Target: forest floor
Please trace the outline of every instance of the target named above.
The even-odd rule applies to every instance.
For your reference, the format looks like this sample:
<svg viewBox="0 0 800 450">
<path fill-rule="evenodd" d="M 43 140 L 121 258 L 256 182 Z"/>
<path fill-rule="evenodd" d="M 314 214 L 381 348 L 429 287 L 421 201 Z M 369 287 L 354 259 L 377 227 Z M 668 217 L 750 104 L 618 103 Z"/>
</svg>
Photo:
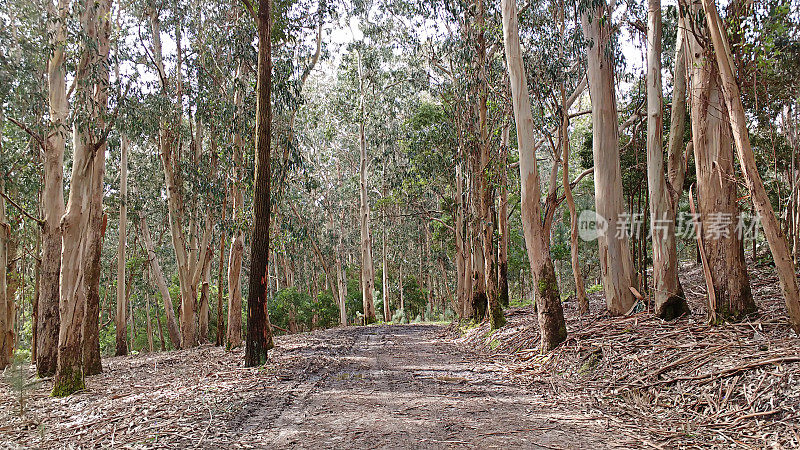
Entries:
<svg viewBox="0 0 800 450">
<path fill-rule="evenodd" d="M 104 373 L 88 379 L 87 390 L 62 400 L 48 397 L 50 383 L 46 381 L 26 393 L 24 416 L 18 416 L 18 397 L 5 385 L 0 392 L 0 447 L 63 448 L 67 446 L 129 448 L 381 448 L 522 447 L 535 449 L 602 448 L 613 442 L 628 448 L 637 442 L 633 437 L 606 434 L 608 420 L 583 413 L 577 405 L 560 404 L 543 389 L 521 387 L 509 382 L 505 367 L 454 344 L 446 335 L 446 327 L 434 325 L 385 325 L 365 327 L 351 327 L 280 337 L 267 365 L 256 369 L 242 368 L 242 351 L 230 352 L 209 346 L 183 351 L 105 359 Z"/>
<path fill-rule="evenodd" d="M 558 449 L 587 448 L 800 448 L 800 341 L 788 328 L 776 280 L 769 267 L 752 269 L 751 280 L 760 310 L 746 322 L 712 327 L 706 325 L 701 272 L 688 266 L 681 275 L 693 313 L 673 322 L 660 321 L 646 310 L 627 317 L 611 318 L 604 314 L 600 295 L 592 296 L 590 314 L 579 317 L 573 301 L 565 304 L 569 335 L 567 342 L 548 355 L 539 355 L 536 317 L 531 308 L 508 309 L 506 327 L 491 333 L 487 325 L 388 325 L 340 328 L 278 337 L 268 363 L 261 368 L 242 368 L 243 352 L 207 346 L 189 350 L 104 359 L 104 373 L 88 378 L 86 390 L 65 399 L 50 398 L 50 380 L 35 381 L 31 367 L 20 377 L 27 387 L 19 390 L 0 382 L 0 448 L 451 448 L 456 447 Z"/>
<path fill-rule="evenodd" d="M 584 414 L 606 418 L 614 432 L 640 436 L 639 446 L 654 448 L 751 448 L 769 449 L 800 448 L 800 338 L 788 327 L 787 314 L 773 266 L 748 263 L 751 288 L 759 310 L 742 322 L 710 326 L 707 317 L 706 290 L 701 267 L 690 265 L 682 267 L 681 280 L 692 313 L 669 323 L 659 319 L 646 309 L 626 317 L 608 317 L 601 293 L 590 295 L 590 313 L 581 316 L 574 301 L 564 303 L 568 332 L 568 340 L 550 354 L 542 355 L 535 350 L 539 340 L 536 314 L 529 308 L 513 308 L 506 311 L 507 325 L 492 333 L 486 323 L 473 327 L 451 325 L 450 332 L 456 342 L 494 360 L 504 367 L 515 384 L 538 389 L 543 385 L 550 387 L 550 395 L 563 405 L 578 405 Z"/>
</svg>

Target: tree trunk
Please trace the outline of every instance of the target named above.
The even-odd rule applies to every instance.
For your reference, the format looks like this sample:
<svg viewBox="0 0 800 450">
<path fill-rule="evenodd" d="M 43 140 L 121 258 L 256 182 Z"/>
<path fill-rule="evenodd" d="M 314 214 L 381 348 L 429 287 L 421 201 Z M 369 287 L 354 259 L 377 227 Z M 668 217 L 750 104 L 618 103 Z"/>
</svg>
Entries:
<svg viewBox="0 0 800 450">
<path fill-rule="evenodd" d="M 87 231 L 87 253 L 84 262 L 83 289 L 85 290 L 86 308 L 83 325 L 84 367 L 84 372 L 86 376 L 102 373 L 99 333 L 100 309 L 100 298 L 101 252 L 107 219 L 102 209 L 103 185 L 106 146 L 102 145 L 97 153 L 92 183 L 91 214 Z"/>
<path fill-rule="evenodd" d="M 688 147 L 684 153 L 683 135 L 685 130 L 686 106 L 686 78 L 687 74 L 686 37 L 685 18 L 679 13 L 676 43 L 675 64 L 673 72 L 673 90 L 670 120 L 670 128 L 668 144 L 667 177 L 667 187 L 671 196 L 671 207 L 667 211 L 672 214 L 667 218 L 674 223 L 682 194 L 687 165 L 687 160 L 691 152 Z M 680 281 L 678 276 L 678 293 L 679 297 L 685 297 Z M 690 139 L 689 146 L 693 145 Z"/>
<path fill-rule="evenodd" d="M 128 140 L 124 135 L 121 139 L 120 182 L 119 240 L 118 242 L 117 265 L 117 299 L 115 320 L 116 328 L 116 356 L 122 356 L 127 353 L 126 330 L 125 331 L 126 317 L 125 292 L 126 248 L 127 222 L 127 166 Z"/>
<path fill-rule="evenodd" d="M 271 0 L 259 0 L 257 17 L 258 41 L 257 93 L 256 100 L 256 162 L 254 186 L 254 228 L 251 247 L 251 261 L 248 300 L 248 312 L 245 366 L 252 367 L 265 364 L 268 350 L 274 347 L 272 333 L 267 306 L 270 210 L 270 155 L 272 114 L 270 101 L 272 64 L 271 59 Z"/>
<path fill-rule="evenodd" d="M 224 325 L 223 318 L 223 310 L 222 306 L 223 302 L 223 288 L 224 258 L 224 254 L 226 242 L 226 236 L 223 230 L 220 234 L 220 242 L 218 272 L 218 284 L 217 282 L 218 294 L 216 307 L 217 311 L 217 316 L 216 320 L 217 332 L 215 341 L 215 345 L 222 346 L 224 341 L 223 334 L 223 329 Z M 223 202 L 222 212 L 222 219 L 221 223 L 225 223 L 228 196 L 226 196 Z"/>
<path fill-rule="evenodd" d="M 456 171 L 455 175 L 456 189 L 456 196 L 455 200 L 456 208 L 455 239 L 456 257 L 456 301 L 458 309 L 457 311 L 459 318 L 463 319 L 467 318 L 466 313 L 467 294 L 465 288 L 466 275 L 467 271 L 465 250 L 464 227 L 464 204 L 462 162 L 456 162 Z M 461 148 L 459 143 L 459 153 L 461 153 Z"/>
<path fill-rule="evenodd" d="M 790 324 L 796 333 L 800 333 L 800 295 L 794 266 L 788 244 L 780 228 L 757 168 L 748 133 L 746 118 L 734 72 L 729 42 L 714 2 L 710 0 L 702 0 L 709 28 L 722 81 L 722 89 L 730 120 L 739 160 L 750 195 L 761 219 L 766 237 L 773 255 L 788 313 Z"/>
<path fill-rule="evenodd" d="M 52 375 L 56 372 L 59 328 L 60 329 L 59 305 L 60 297 L 59 282 L 62 245 L 60 222 L 65 211 L 64 200 L 63 165 L 64 153 L 69 132 L 66 122 L 69 111 L 65 73 L 66 19 L 69 13 L 70 0 L 58 0 L 55 4 L 49 0 L 47 5 L 49 14 L 53 19 L 49 21 L 48 33 L 53 50 L 48 61 L 48 90 L 50 125 L 51 132 L 47 135 L 44 159 L 44 183 L 42 195 L 42 205 L 43 217 L 40 292 L 38 303 L 36 363 L 38 376 L 44 378 Z"/>
<path fill-rule="evenodd" d="M 376 322 L 376 316 L 373 298 L 374 286 L 374 264 L 372 252 L 372 241 L 370 227 L 370 209 L 367 185 L 367 173 L 368 167 L 365 130 L 365 98 L 360 53 L 358 65 L 359 74 L 360 110 L 359 132 L 360 152 L 359 178 L 360 182 L 360 211 L 359 215 L 361 235 L 361 255 L 362 297 L 365 325 Z"/>
<path fill-rule="evenodd" d="M 149 291 L 145 293 L 146 299 L 146 325 L 147 333 L 148 350 L 151 354 L 154 352 L 153 337 L 153 332 L 151 323 L 150 306 L 150 293 Z"/>
<path fill-rule="evenodd" d="M 337 238 L 336 260 L 337 282 L 338 297 L 340 301 L 339 306 L 340 326 L 347 326 L 346 298 L 347 296 L 347 277 L 346 272 L 343 268 L 344 249 L 343 242 L 345 211 L 343 203 L 343 199 L 340 195 L 339 208 L 340 213 L 339 220 L 339 232 Z M 342 181 L 342 177 L 340 164 L 337 161 L 337 190 L 341 191 Z"/>
<path fill-rule="evenodd" d="M 158 306 L 156 302 L 156 309 L 155 307 L 156 314 L 155 314 L 157 322 L 157 325 L 159 336 L 161 351 L 166 351 L 166 344 L 164 336 L 163 329 L 160 318 L 160 314 L 158 310 Z"/>
<path fill-rule="evenodd" d="M 610 45 L 613 29 L 608 4 L 603 0 L 590 10 L 584 12 L 581 17 L 583 32 L 587 42 L 588 78 L 592 107 L 594 176 L 596 212 L 600 227 L 604 219 L 608 228 L 598 236 L 599 258 L 608 311 L 613 315 L 622 315 L 629 311 L 635 300 L 631 291 L 633 270 L 630 250 L 627 235 L 616 236 L 617 225 L 625 222 L 618 217 L 624 212 L 619 149 L 618 118 L 615 93 L 613 51 Z"/>
<path fill-rule="evenodd" d="M 740 320 L 746 315 L 756 310 L 751 291 L 744 257 L 743 240 L 734 227 L 739 215 L 736 184 L 733 179 L 734 173 L 733 151 L 730 133 L 730 123 L 724 117 L 726 108 L 722 96 L 719 75 L 711 48 L 704 48 L 692 33 L 687 33 L 689 54 L 693 56 L 689 65 L 691 72 L 691 122 L 696 171 L 698 203 L 706 256 L 714 285 L 716 305 L 710 305 L 719 320 Z M 691 7 L 694 14 L 700 12 L 700 5 L 696 4 Z"/>
<path fill-rule="evenodd" d="M 234 135 L 234 155 L 233 174 L 234 182 L 232 186 L 233 208 L 233 215 L 235 227 L 234 238 L 231 243 L 228 262 L 228 322 L 226 338 L 227 342 L 227 348 L 235 348 L 242 345 L 242 306 L 241 273 L 243 253 L 244 249 L 243 214 L 244 199 L 242 192 L 242 174 L 244 169 L 242 164 L 243 142 L 238 126 Z M 241 118 L 242 93 L 240 88 L 236 88 L 234 95 L 234 102 L 237 112 L 237 119 Z M 243 70 L 241 62 L 237 72 L 237 77 L 241 78 Z"/>
<path fill-rule="evenodd" d="M 155 282 L 156 286 L 161 294 L 166 314 L 168 333 L 174 349 L 181 349 L 181 335 L 179 325 L 175 316 L 170 292 L 157 259 L 144 212 L 140 211 L 139 215 L 140 223 L 140 232 L 144 242 L 150 269 L 151 280 Z"/>
<path fill-rule="evenodd" d="M 541 336 L 541 351 L 550 351 L 566 339 L 567 332 L 554 269 L 546 239 L 547 230 L 543 228 L 540 202 L 541 192 L 536 157 L 533 147 L 533 121 L 524 66 L 520 46 L 517 19 L 517 8 L 515 0 L 502 0 L 503 35 L 510 82 L 520 157 L 521 205 L 523 228 L 531 269 L 538 295 L 536 305 Z"/>
<path fill-rule="evenodd" d="M 59 307 L 60 322 L 57 363 L 53 392 L 53 396 L 66 396 L 84 388 L 84 320 L 98 321 L 97 310 L 93 305 L 89 312 L 92 316 L 87 319 L 87 301 L 99 302 L 99 295 L 95 297 L 87 287 L 99 282 L 99 249 L 101 237 L 98 218 L 102 218 L 102 183 L 105 159 L 105 144 L 98 139 L 105 127 L 103 118 L 107 99 L 108 73 L 106 69 L 108 56 L 110 0 L 102 0 L 86 4 L 81 17 L 81 24 L 89 42 L 83 49 L 76 76 L 76 98 L 83 103 L 73 128 L 74 150 L 72 177 L 70 181 L 70 192 L 66 212 L 61 221 L 62 240 L 60 300 Z M 90 78 L 90 71 L 93 66 L 103 68 L 101 74 Z"/>
<path fill-rule="evenodd" d="M 398 278 L 399 300 L 399 309 L 405 313 L 404 292 L 404 280 L 402 258 L 398 264 Z"/>
<path fill-rule="evenodd" d="M 508 216 L 508 148 L 509 144 L 510 122 L 503 126 L 501 137 L 500 158 L 500 203 L 498 213 L 498 226 L 500 234 L 499 240 L 498 259 L 498 298 L 499 304 L 503 307 L 509 307 L 508 270 L 508 239 L 509 235 Z"/>
<path fill-rule="evenodd" d="M 207 259 L 203 271 L 203 277 L 201 283 L 201 288 L 199 310 L 199 336 L 198 338 L 199 344 L 207 344 L 209 335 L 210 295 L 211 265 L 211 260 L 212 257 Z"/>
<path fill-rule="evenodd" d="M 663 121 L 662 87 L 661 74 L 662 32 L 661 0 L 648 0 L 647 58 L 647 170 L 649 195 L 651 235 L 653 254 L 653 269 L 655 314 L 668 321 L 689 312 L 688 305 L 683 297 L 678 281 L 677 253 L 673 204 L 664 174 L 662 125 Z"/>
<path fill-rule="evenodd" d="M 388 271 L 387 250 L 387 231 L 386 204 L 381 209 L 383 217 L 382 224 L 382 280 L 383 314 L 384 322 L 389 322 L 391 318 L 389 303 Z M 386 180 L 386 163 L 384 158 L 382 176 L 383 181 L 382 192 L 383 197 L 385 200 L 387 195 Z"/>
<path fill-rule="evenodd" d="M 579 307 L 579 312 L 583 314 L 587 313 L 589 309 L 589 303 L 585 287 L 584 279 L 581 270 L 579 257 L 578 220 L 576 207 L 572 193 L 569 176 L 569 159 L 570 149 L 569 126 L 569 117 L 564 87 L 562 86 L 561 90 L 562 110 L 562 121 L 560 131 L 562 150 L 562 182 L 565 194 L 565 197 L 570 215 L 570 242 L 571 264 L 576 291 L 576 295 Z"/>
<path fill-rule="evenodd" d="M 5 202 L 4 198 L 0 195 L 0 371 L 11 364 L 13 354 L 14 346 L 13 315 L 15 310 L 13 298 L 8 296 L 7 272 L 8 254 L 8 245 L 10 238 L 10 232 L 11 228 L 7 222 Z M 3 122 L 2 111 L 0 111 L 0 154 L 2 154 L 2 130 Z M 4 181 L 0 180 L 0 193 L 4 192 Z"/>
<path fill-rule="evenodd" d="M 471 191 L 477 194 L 478 199 L 473 196 L 471 209 L 472 215 L 470 222 L 470 243 L 472 263 L 471 271 L 472 277 L 471 309 L 474 319 L 478 322 L 482 321 L 486 317 L 487 305 L 485 263 L 483 242 L 481 240 L 483 233 L 481 225 L 481 180 L 482 176 L 478 167 L 479 161 L 473 161 L 473 170 L 471 182 L 472 186 Z"/>
<path fill-rule="evenodd" d="M 31 352 L 31 364 L 35 364 L 37 359 L 37 355 L 36 353 L 38 336 L 37 326 L 38 320 L 38 301 L 40 297 L 41 281 L 41 259 L 37 258 L 35 261 L 35 273 L 34 277 L 35 281 L 34 295 L 32 299 L 31 324 L 32 324 L 31 331 L 31 342 L 30 346 Z M 40 229 L 36 241 L 34 255 L 41 255 L 41 227 Z"/>
</svg>

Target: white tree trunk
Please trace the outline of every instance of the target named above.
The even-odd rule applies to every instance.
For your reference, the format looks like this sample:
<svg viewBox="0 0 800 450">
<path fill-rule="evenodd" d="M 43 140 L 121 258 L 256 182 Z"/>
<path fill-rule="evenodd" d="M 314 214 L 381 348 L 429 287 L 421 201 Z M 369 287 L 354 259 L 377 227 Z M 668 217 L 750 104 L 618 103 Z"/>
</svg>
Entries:
<svg viewBox="0 0 800 450">
<path fill-rule="evenodd" d="M 233 176 L 234 182 L 232 186 L 233 208 L 233 217 L 235 226 L 234 237 L 231 243 L 228 264 L 228 320 L 226 340 L 228 348 L 240 347 L 242 343 L 242 306 L 241 273 L 244 244 L 244 232 L 237 227 L 243 226 L 243 208 L 244 200 L 242 192 L 242 165 L 243 141 L 237 127 L 234 136 L 234 147 Z M 238 120 L 241 116 L 240 112 L 243 94 L 240 86 L 234 92 L 234 103 Z M 241 82 L 243 68 L 241 63 L 237 70 L 237 78 Z"/>
<path fill-rule="evenodd" d="M 51 1 L 47 3 L 48 13 L 54 19 L 49 21 L 48 32 L 52 49 L 48 63 L 48 91 L 50 126 L 51 131 L 46 138 L 46 146 L 44 150 L 44 179 L 42 195 L 42 209 L 44 223 L 42 229 L 42 259 L 38 305 L 36 357 L 37 373 L 40 377 L 48 377 L 56 372 L 59 327 L 59 302 L 60 298 L 59 283 L 61 256 L 61 234 L 60 223 L 65 211 L 64 198 L 63 164 L 66 140 L 70 132 L 66 123 L 69 110 L 67 95 L 65 67 L 66 18 L 69 13 L 70 0 L 57 0 L 56 4 Z"/>
<path fill-rule="evenodd" d="M 85 4 L 81 17 L 81 24 L 89 42 L 84 46 L 76 75 L 76 98 L 82 102 L 79 106 L 79 113 L 73 126 L 74 151 L 72 177 L 70 181 L 70 192 L 66 212 L 61 221 L 62 241 L 59 314 L 60 318 L 57 364 L 53 390 L 54 397 L 67 395 L 84 388 L 84 323 L 86 311 L 87 285 L 94 283 L 93 264 L 87 259 L 99 257 L 100 230 L 96 229 L 97 219 L 93 221 L 94 227 L 89 228 L 90 219 L 100 217 L 102 205 L 102 182 L 105 160 L 105 147 L 99 138 L 105 130 L 103 118 L 107 97 L 108 73 L 90 78 L 90 66 L 107 67 L 108 52 L 110 0 L 101 0 Z M 88 320 L 98 320 L 93 316 Z"/>
<path fill-rule="evenodd" d="M 116 355 L 119 356 L 127 354 L 126 329 L 126 295 L 125 291 L 126 287 L 126 246 L 127 224 L 127 159 L 129 141 L 126 136 L 122 136 L 121 141 L 120 182 L 120 201 L 119 224 L 119 234 L 117 260 L 117 299 L 115 320 L 116 328 Z"/>
<path fill-rule="evenodd" d="M 375 307 L 373 299 L 374 285 L 374 264 L 372 252 L 372 243 L 370 227 L 370 209 L 367 185 L 367 173 L 368 167 L 365 130 L 365 105 L 363 81 L 363 75 L 361 67 L 361 60 L 359 54 L 359 74 L 360 108 L 359 139 L 360 145 L 360 167 L 359 171 L 360 177 L 360 215 L 359 213 L 361 236 L 361 252 L 362 296 L 365 324 L 373 323 L 376 319 Z"/>
<path fill-rule="evenodd" d="M 648 0 L 647 59 L 647 169 L 653 252 L 653 270 L 655 309 L 656 314 L 665 319 L 670 320 L 688 312 L 688 306 L 679 289 L 675 229 L 673 204 L 664 174 L 662 125 L 663 119 L 662 87 L 661 74 L 662 24 L 660 0 Z"/>
<path fill-rule="evenodd" d="M 622 193 L 622 185 L 619 152 L 618 117 L 615 93 L 613 51 L 610 45 L 612 32 L 611 15 L 606 1 L 602 0 L 592 9 L 583 13 L 581 19 L 584 35 L 587 42 L 587 75 L 592 106 L 594 176 L 596 213 L 608 222 L 608 229 L 598 237 L 599 257 L 607 307 L 611 314 L 620 315 L 628 312 L 635 300 L 631 291 L 633 268 L 627 235 L 617 236 L 617 225 L 626 223 L 619 217 L 625 211 Z"/>
<path fill-rule="evenodd" d="M 519 40 L 519 33 L 517 21 L 517 8 L 515 0 L 502 0 L 501 4 L 503 24 L 504 45 L 509 76 L 520 157 L 521 205 L 523 228 L 528 256 L 538 295 L 536 305 L 541 336 L 541 351 L 549 351 L 565 340 L 567 332 L 553 264 L 551 259 L 545 230 L 541 218 L 541 190 L 535 152 L 533 148 L 534 138 L 534 126 L 526 77 Z"/>
</svg>

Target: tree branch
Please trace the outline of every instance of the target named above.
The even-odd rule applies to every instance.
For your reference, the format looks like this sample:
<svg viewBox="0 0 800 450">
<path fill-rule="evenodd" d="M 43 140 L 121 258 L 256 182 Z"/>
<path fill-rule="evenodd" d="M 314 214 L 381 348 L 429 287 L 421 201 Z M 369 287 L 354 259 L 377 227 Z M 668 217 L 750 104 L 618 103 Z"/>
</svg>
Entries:
<svg viewBox="0 0 800 450">
<path fill-rule="evenodd" d="M 46 149 L 46 144 L 40 135 L 32 130 L 27 126 L 19 121 L 11 117 L 6 118 L 18 127 L 20 128 L 33 138 L 40 145 L 42 149 Z"/>
<path fill-rule="evenodd" d="M 0 191 L 0 196 L 4 197 L 9 203 L 17 209 L 24 215 L 30 219 L 36 222 L 39 226 L 43 226 L 45 222 L 44 221 L 33 216 L 26 211 L 9 197 L 5 192 Z"/>
</svg>

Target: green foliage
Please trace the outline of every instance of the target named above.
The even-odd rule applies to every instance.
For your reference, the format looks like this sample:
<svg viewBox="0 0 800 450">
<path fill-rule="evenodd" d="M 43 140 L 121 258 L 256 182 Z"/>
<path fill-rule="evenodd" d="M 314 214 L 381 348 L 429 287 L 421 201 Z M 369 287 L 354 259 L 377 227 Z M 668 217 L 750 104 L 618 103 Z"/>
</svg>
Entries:
<svg viewBox="0 0 800 450">
<path fill-rule="evenodd" d="M 405 277 L 403 285 L 405 309 L 408 316 L 413 317 L 418 321 L 421 321 L 421 317 L 424 315 L 427 302 L 426 301 L 426 293 L 420 286 L 416 276 L 410 275 Z"/>
<path fill-rule="evenodd" d="M 304 292 L 299 291 L 294 287 L 280 290 L 273 301 L 268 304 L 271 323 L 289 330 L 296 329 L 300 331 L 306 331 L 318 328 L 324 328 L 335 326 L 338 322 L 338 308 L 334 301 L 332 293 L 328 291 L 323 292 L 314 298 Z"/>
<path fill-rule="evenodd" d="M 31 385 L 27 384 L 27 376 L 26 363 L 30 357 L 30 353 L 26 351 L 17 351 L 12 357 L 11 365 L 3 371 L 4 380 L 9 386 L 14 395 L 18 408 L 16 412 L 19 417 L 24 416 L 28 393 L 31 389 Z"/>
<path fill-rule="evenodd" d="M 409 323 L 409 321 L 404 310 L 400 309 L 397 309 L 392 316 L 391 321 L 396 324 L 405 324 Z"/>
</svg>

